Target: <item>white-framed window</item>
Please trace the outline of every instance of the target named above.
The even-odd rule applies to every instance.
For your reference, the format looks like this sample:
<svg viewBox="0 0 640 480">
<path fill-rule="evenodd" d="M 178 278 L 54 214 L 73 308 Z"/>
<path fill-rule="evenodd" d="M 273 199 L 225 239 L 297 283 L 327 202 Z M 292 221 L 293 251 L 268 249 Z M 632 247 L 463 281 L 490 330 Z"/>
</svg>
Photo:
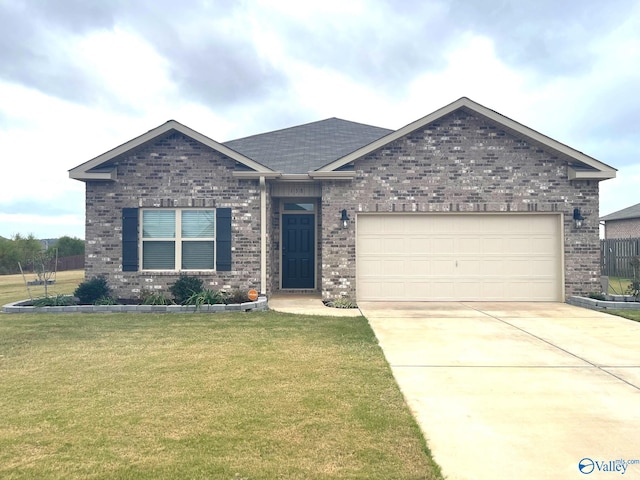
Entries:
<svg viewBox="0 0 640 480">
<path fill-rule="evenodd" d="M 143 209 L 141 218 L 142 228 L 141 254 L 143 270 L 172 270 L 176 271 L 191 270 L 215 270 L 215 209 L 184 209 Z"/>
</svg>

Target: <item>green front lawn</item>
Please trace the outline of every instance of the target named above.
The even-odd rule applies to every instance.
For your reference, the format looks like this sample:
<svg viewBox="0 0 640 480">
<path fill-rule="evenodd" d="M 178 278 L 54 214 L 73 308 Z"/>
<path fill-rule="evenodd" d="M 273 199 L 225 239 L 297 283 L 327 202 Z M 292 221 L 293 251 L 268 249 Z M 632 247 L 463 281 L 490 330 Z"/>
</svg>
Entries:
<svg viewBox="0 0 640 480">
<path fill-rule="evenodd" d="M 616 277 L 609 277 L 609 294 L 622 295 L 627 294 L 633 280 Z M 640 321 L 640 310 L 615 310 L 611 311 L 607 310 L 606 313 L 608 313 L 626 318 L 637 321 Z"/>
<path fill-rule="evenodd" d="M 16 479 L 441 479 L 415 422 L 407 408 L 365 318 L 324 318 L 262 312 L 241 314 L 187 315 L 120 314 L 66 315 L 38 314 L 0 315 L 0 479 Z"/>
<path fill-rule="evenodd" d="M 607 310 L 606 313 L 619 316 L 636 321 L 640 322 L 640 310 L 634 310 L 627 309 L 623 310 Z"/>
</svg>

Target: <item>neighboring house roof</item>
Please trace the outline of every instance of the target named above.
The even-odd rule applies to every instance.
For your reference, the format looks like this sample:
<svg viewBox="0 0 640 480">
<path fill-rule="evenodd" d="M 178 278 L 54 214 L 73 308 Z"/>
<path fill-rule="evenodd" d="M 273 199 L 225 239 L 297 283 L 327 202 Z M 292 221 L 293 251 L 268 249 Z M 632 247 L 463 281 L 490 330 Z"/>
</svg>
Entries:
<svg viewBox="0 0 640 480">
<path fill-rule="evenodd" d="M 601 162 L 517 122 L 475 102 L 463 96 L 458 100 L 428 115 L 337 160 L 322 167 L 317 171 L 326 172 L 338 169 L 351 162 L 378 149 L 455 111 L 464 108 L 481 115 L 487 118 L 506 130 L 565 156 L 569 157 L 569 179 L 594 179 L 601 180 L 615 177 L 617 170 Z"/>
<path fill-rule="evenodd" d="M 225 142 L 225 145 L 260 163 L 274 170 L 288 174 L 300 174 L 315 170 L 369 144 L 374 141 L 393 132 L 392 130 L 353 122 L 335 118 L 329 119 Z"/>
<path fill-rule="evenodd" d="M 601 221 L 620 220 L 636 219 L 640 219 L 640 203 L 637 204 L 601 217 L 600 218 Z"/>
</svg>

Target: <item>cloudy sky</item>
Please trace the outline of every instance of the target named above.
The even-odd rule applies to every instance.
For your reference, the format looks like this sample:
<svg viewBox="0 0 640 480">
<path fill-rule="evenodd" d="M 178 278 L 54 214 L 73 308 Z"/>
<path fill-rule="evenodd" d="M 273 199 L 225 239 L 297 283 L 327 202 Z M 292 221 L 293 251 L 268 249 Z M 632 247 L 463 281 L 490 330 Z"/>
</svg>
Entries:
<svg viewBox="0 0 640 480">
<path fill-rule="evenodd" d="M 618 169 L 618 178 L 601 183 L 601 214 L 606 214 L 640 202 L 640 1 L 626 0 L 219 0 L 0 0 L 0 235 L 10 237 L 17 233 L 45 238 L 67 235 L 84 238 L 84 183 L 68 179 L 68 170 L 173 118 L 219 142 L 334 116 L 395 130 L 463 96 L 468 97 Z"/>
</svg>

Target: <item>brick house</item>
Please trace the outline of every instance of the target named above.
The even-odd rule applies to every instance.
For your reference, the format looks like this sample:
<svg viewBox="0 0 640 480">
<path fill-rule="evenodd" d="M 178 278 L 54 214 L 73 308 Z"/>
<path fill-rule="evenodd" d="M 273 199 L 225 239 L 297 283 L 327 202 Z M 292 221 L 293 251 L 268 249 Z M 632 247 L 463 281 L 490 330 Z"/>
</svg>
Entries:
<svg viewBox="0 0 640 480">
<path fill-rule="evenodd" d="M 604 223 L 605 237 L 607 239 L 640 238 L 640 203 L 599 218 Z"/>
<path fill-rule="evenodd" d="M 334 118 L 222 143 L 217 142 L 172 120 L 69 171 L 71 178 L 86 182 L 86 277 L 105 275 L 119 297 L 134 297 L 143 289 L 166 289 L 182 272 L 201 277 L 210 289 L 254 288 L 267 295 L 282 292 L 318 292 L 326 299 L 344 296 L 361 300 L 462 300 L 563 301 L 567 295 L 597 290 L 600 281 L 598 220 L 599 182 L 616 176 L 613 168 L 464 97 L 396 131 Z"/>
</svg>

